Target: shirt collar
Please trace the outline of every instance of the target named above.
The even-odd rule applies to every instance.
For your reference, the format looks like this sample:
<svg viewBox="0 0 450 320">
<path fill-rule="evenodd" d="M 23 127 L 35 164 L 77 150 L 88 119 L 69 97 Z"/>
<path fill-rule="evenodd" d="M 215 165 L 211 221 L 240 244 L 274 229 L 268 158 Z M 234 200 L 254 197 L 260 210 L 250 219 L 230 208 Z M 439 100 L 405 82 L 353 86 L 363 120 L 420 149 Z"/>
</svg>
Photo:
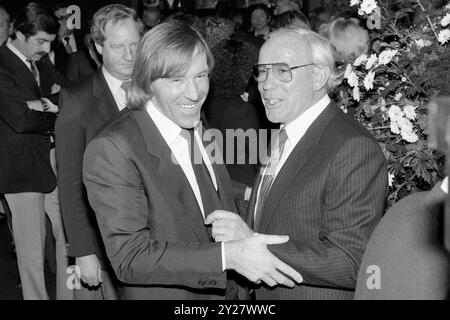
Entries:
<svg viewBox="0 0 450 320">
<path fill-rule="evenodd" d="M 11 38 L 9 38 L 6 45 L 17 57 L 25 63 L 28 68 L 30 68 L 30 62 L 28 62 L 26 57 L 12 44 L 12 42 Z"/>
<path fill-rule="evenodd" d="M 102 70 L 103 74 L 111 90 L 112 91 L 116 92 L 123 89 L 121 89 L 122 82 L 130 80 L 122 80 L 118 79 L 109 73 L 103 65 Z"/>
<path fill-rule="evenodd" d="M 181 127 L 179 126 L 167 117 L 155 106 L 151 100 L 149 100 L 146 105 L 146 109 L 152 119 L 163 137 L 166 142 L 169 146 L 177 139 L 181 132 Z"/>
<path fill-rule="evenodd" d="M 317 118 L 329 104 L 331 100 L 327 94 L 318 101 L 318 102 L 304 112 L 293 121 L 284 127 L 286 131 L 289 141 L 295 146 L 310 126 Z"/>
</svg>

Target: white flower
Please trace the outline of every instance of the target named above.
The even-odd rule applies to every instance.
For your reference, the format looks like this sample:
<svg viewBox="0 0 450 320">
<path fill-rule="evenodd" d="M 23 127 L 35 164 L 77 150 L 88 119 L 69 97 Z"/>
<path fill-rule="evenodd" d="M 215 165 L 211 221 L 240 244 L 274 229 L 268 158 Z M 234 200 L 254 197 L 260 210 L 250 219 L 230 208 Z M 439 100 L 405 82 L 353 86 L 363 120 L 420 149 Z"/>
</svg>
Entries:
<svg viewBox="0 0 450 320">
<path fill-rule="evenodd" d="M 394 50 L 388 49 L 380 53 L 378 62 L 380 63 L 378 64 L 384 65 L 388 64 L 396 54 L 397 54 L 398 50 Z"/>
<path fill-rule="evenodd" d="M 406 77 L 402 77 L 401 80 L 402 82 L 406 82 L 407 81 Z"/>
<path fill-rule="evenodd" d="M 360 5 L 359 4 L 360 0 L 350 0 L 350 6 Z"/>
<path fill-rule="evenodd" d="M 374 0 L 363 0 L 361 4 L 361 9 L 365 14 L 370 15 L 377 7 L 376 1 Z"/>
<path fill-rule="evenodd" d="M 352 87 L 358 86 L 358 77 L 356 73 L 352 70 L 350 68 L 350 71 L 346 72 L 345 77 L 347 80 L 348 84 Z"/>
<path fill-rule="evenodd" d="M 358 15 L 363 16 L 364 15 L 364 11 L 360 8 L 358 10 Z"/>
<path fill-rule="evenodd" d="M 347 66 L 344 74 L 344 78 L 348 79 L 348 78 L 350 74 L 350 72 L 352 72 L 353 71 L 352 66 L 351 64 L 347 64 Z"/>
<path fill-rule="evenodd" d="M 359 102 L 360 100 L 360 91 L 358 86 L 355 86 L 353 89 L 353 98 L 354 100 Z"/>
<path fill-rule="evenodd" d="M 404 113 L 401 109 L 401 108 L 396 105 L 392 105 L 389 109 L 388 113 L 390 120 L 395 122 L 398 121 L 403 118 L 404 114 Z"/>
<path fill-rule="evenodd" d="M 360 56 L 355 60 L 356 61 L 352 64 L 356 67 L 361 65 L 361 64 L 366 62 L 368 57 L 366 56 L 368 55 L 364 54 Z"/>
<path fill-rule="evenodd" d="M 444 27 L 445 27 L 450 24 L 450 13 L 448 13 L 442 18 L 441 22 L 441 26 Z"/>
<path fill-rule="evenodd" d="M 390 129 L 392 133 L 397 134 L 401 134 L 401 131 L 399 126 L 397 122 L 395 121 L 391 121 L 390 125 Z"/>
<path fill-rule="evenodd" d="M 415 120 L 417 115 L 416 116 L 415 107 L 412 105 L 406 105 L 403 110 L 406 118 L 410 120 Z"/>
<path fill-rule="evenodd" d="M 441 44 L 445 44 L 450 38 L 450 29 L 443 29 L 445 30 L 441 30 L 438 36 L 438 40 Z"/>
<path fill-rule="evenodd" d="M 372 71 L 370 71 L 366 76 L 364 79 L 364 86 L 366 90 L 367 91 L 371 89 L 373 89 L 373 84 L 375 73 Z"/>
<path fill-rule="evenodd" d="M 396 122 L 397 120 L 399 126 L 402 131 L 412 131 L 413 127 L 413 125 L 411 121 L 403 117 L 396 119 Z M 404 114 L 403 111 L 402 113 Z"/>
<path fill-rule="evenodd" d="M 414 143 L 418 141 L 418 137 L 417 134 L 412 131 L 407 131 L 403 132 L 403 130 L 401 134 L 404 140 L 410 143 Z"/>
<path fill-rule="evenodd" d="M 398 93 L 394 96 L 394 100 L 398 102 L 402 97 L 402 93 Z"/>
<path fill-rule="evenodd" d="M 372 68 L 374 66 L 378 59 L 376 54 L 372 54 L 369 58 L 366 63 L 366 70 L 368 70 Z"/>
<path fill-rule="evenodd" d="M 395 175 L 393 173 L 389 172 L 388 173 L 388 183 L 389 187 L 392 187 L 393 186 L 393 182 L 395 178 Z"/>
<path fill-rule="evenodd" d="M 415 40 L 415 42 L 418 48 L 420 49 L 424 47 L 427 47 L 432 45 L 432 42 L 428 40 L 418 39 L 420 40 Z"/>
</svg>

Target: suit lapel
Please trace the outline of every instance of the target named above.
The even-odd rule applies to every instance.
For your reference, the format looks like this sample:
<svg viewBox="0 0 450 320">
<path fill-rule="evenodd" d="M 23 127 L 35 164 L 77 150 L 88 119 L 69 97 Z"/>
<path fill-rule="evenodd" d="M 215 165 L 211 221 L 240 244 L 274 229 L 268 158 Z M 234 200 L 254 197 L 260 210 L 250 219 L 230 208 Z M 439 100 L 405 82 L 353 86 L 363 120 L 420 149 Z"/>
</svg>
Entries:
<svg viewBox="0 0 450 320">
<path fill-rule="evenodd" d="M 142 134 L 149 154 L 154 167 L 158 169 L 159 178 L 160 184 L 157 186 L 161 189 L 161 193 L 167 199 L 167 203 L 178 213 L 181 219 L 185 218 L 196 235 L 199 241 L 206 242 L 212 241 L 205 226 L 201 212 L 194 194 L 184 173 L 179 165 L 171 165 L 171 151 L 153 121 L 148 114 L 144 107 L 139 110 L 133 111 L 133 115 Z M 180 182 L 190 189 L 183 193 L 184 198 L 181 204 L 175 190 L 179 189 Z"/>
<path fill-rule="evenodd" d="M 283 195 L 293 179 L 298 175 L 308 160 L 314 149 L 319 143 L 323 132 L 337 112 L 336 108 L 331 102 L 327 107 L 312 124 L 297 144 L 279 172 L 273 183 L 261 214 L 256 220 L 255 230 L 259 231 L 264 230 L 269 223 Z M 252 212 L 248 214 L 254 214 Z"/>
<path fill-rule="evenodd" d="M 93 76 L 93 94 L 98 100 L 98 110 L 100 114 L 105 122 L 109 120 L 118 113 L 119 113 L 119 109 L 114 99 L 104 76 L 101 68 L 95 72 Z"/>
<path fill-rule="evenodd" d="M 16 75 L 16 79 L 23 81 L 24 85 L 32 90 L 34 95 L 37 97 L 41 97 L 40 89 L 33 74 L 29 68 L 25 64 L 22 60 L 7 47 L 5 43 L 2 47 L 3 52 L 5 56 L 5 58 L 8 63 L 8 69 L 12 71 Z"/>
</svg>

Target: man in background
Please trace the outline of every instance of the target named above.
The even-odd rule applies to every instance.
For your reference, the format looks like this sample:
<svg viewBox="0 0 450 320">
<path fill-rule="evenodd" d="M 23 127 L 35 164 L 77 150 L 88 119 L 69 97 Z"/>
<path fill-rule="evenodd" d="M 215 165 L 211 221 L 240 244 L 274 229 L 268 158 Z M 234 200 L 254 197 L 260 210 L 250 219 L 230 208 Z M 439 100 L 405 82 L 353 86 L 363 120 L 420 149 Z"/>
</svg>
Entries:
<svg viewBox="0 0 450 320">
<path fill-rule="evenodd" d="M 57 284 L 57 299 L 70 299 L 72 292 L 66 288 L 66 271 L 67 265 L 66 242 L 60 214 L 55 172 L 55 157 L 51 139 L 58 108 L 53 102 L 57 101 L 57 93 L 64 80 L 54 69 L 47 56 L 51 42 L 55 39 L 58 29 L 58 23 L 53 13 L 41 4 L 31 3 L 20 10 L 12 25 L 11 36 L 0 49 L 0 191 L 4 194 L 12 214 L 12 224 L 19 271 L 24 299 L 48 299 L 44 275 L 44 244 L 46 236 L 46 213 L 50 220 L 56 242 Z"/>
<path fill-rule="evenodd" d="M 82 179 L 82 159 L 86 147 L 102 125 L 126 107 L 126 96 L 135 59 L 135 54 L 141 34 L 140 25 L 134 10 L 118 3 L 100 8 L 94 15 L 91 27 L 91 35 L 97 49 L 103 59 L 103 65 L 91 75 L 73 86 L 62 90 L 60 97 L 60 112 L 56 125 L 56 145 L 62 215 L 69 243 L 69 256 L 74 257 L 76 265 L 80 268 L 83 288 L 75 291 L 75 299 L 117 299 L 116 287 L 117 282 L 110 269 L 95 217 L 87 198 Z"/>
</svg>

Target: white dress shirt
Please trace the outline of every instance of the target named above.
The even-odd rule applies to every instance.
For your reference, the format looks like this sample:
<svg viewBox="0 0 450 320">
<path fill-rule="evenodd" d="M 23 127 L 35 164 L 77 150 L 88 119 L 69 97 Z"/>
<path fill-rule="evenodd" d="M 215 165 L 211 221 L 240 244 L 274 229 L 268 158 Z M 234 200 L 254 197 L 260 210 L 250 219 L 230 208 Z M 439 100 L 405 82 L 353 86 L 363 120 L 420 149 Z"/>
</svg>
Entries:
<svg viewBox="0 0 450 320">
<path fill-rule="evenodd" d="M 102 66 L 102 71 L 109 88 L 118 107 L 120 111 L 124 109 L 126 106 L 126 94 L 125 90 L 121 87 L 124 80 L 122 80 L 118 79 L 113 76 L 103 67 Z"/>
<path fill-rule="evenodd" d="M 67 43 L 70 47 L 72 52 L 70 53 L 74 53 L 77 52 L 77 47 L 74 34 L 72 33 L 70 33 L 70 35 L 65 37 L 62 39 L 61 40 L 65 48 L 67 45 Z M 69 40 L 67 42 L 66 39 L 68 36 L 69 38 Z M 67 51 L 67 48 L 66 49 Z"/>
<path fill-rule="evenodd" d="M 175 159 L 181 167 L 195 195 L 198 205 L 204 218 L 205 216 L 201 194 L 191 162 L 188 143 L 180 134 L 182 129 L 178 125 L 168 118 L 157 109 L 151 101 L 148 101 L 146 107 L 148 113 L 152 119 L 169 147 L 170 148 Z M 194 135 L 202 155 L 203 160 L 208 170 L 216 191 L 218 190 L 216 177 L 209 158 L 204 147 L 197 127 L 194 132 Z M 221 244 L 222 269 L 224 272 L 226 267 L 224 241 Z"/>
<path fill-rule="evenodd" d="M 146 106 L 147 111 L 157 127 L 167 144 L 171 150 L 173 155 L 183 171 L 195 195 L 198 204 L 204 218 L 205 216 L 201 194 L 191 162 L 188 143 L 180 134 L 182 129 L 175 123 L 160 112 L 150 100 Z M 210 161 L 199 135 L 199 130 L 197 127 L 194 132 L 195 138 L 202 154 L 203 160 L 208 170 L 215 188 L 217 192 L 217 181 Z"/>
<path fill-rule="evenodd" d="M 283 126 L 285 130 L 287 135 L 287 139 L 282 153 L 279 161 L 274 171 L 274 178 L 272 182 L 275 181 L 276 177 L 291 153 L 305 133 L 312 124 L 319 116 L 330 103 L 330 99 L 328 95 L 323 96 L 317 103 L 308 109 L 299 116 L 294 120 L 287 125 Z M 257 200 L 259 196 L 261 186 L 261 182 L 258 187 L 257 194 Z M 262 172 L 263 175 L 267 174 L 268 166 Z M 257 211 L 256 204 L 255 206 L 254 215 Z"/>
</svg>

